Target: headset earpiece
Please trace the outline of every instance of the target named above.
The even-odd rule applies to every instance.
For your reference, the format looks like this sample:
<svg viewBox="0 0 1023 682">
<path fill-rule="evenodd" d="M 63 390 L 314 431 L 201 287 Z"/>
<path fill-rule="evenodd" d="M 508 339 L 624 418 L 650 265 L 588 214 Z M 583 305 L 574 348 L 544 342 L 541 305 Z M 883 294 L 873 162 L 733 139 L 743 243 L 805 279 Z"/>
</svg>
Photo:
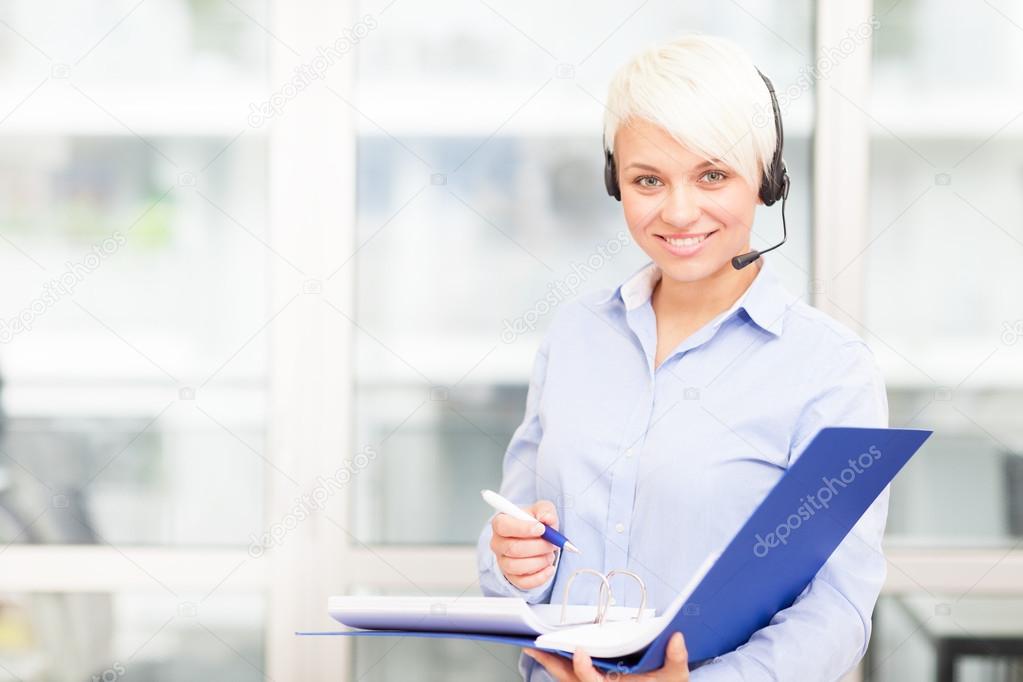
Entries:
<svg viewBox="0 0 1023 682">
<path fill-rule="evenodd" d="M 616 164 L 612 153 L 608 151 L 605 143 L 604 148 L 605 157 L 604 180 L 606 189 L 609 195 L 617 200 L 621 201 L 621 194 L 617 174 Z"/>
<path fill-rule="evenodd" d="M 783 126 L 779 104 L 771 81 L 757 68 L 757 72 L 761 77 L 770 93 L 774 123 L 776 131 L 776 145 L 768 173 L 764 177 L 760 188 L 759 195 L 765 206 L 770 206 L 780 199 L 787 199 L 790 182 L 782 155 L 784 142 Z"/>
</svg>

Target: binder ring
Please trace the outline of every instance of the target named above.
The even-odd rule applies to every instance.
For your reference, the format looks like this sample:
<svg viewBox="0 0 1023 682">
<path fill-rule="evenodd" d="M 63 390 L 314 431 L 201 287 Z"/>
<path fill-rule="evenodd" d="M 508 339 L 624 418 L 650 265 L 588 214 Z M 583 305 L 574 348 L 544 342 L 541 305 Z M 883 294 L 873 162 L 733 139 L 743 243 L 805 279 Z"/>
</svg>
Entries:
<svg viewBox="0 0 1023 682">
<path fill-rule="evenodd" d="M 562 602 L 561 619 L 561 624 L 565 624 L 568 600 L 572 584 L 577 576 L 582 573 L 586 573 L 596 575 L 601 581 L 601 586 L 598 600 L 597 611 L 597 616 L 593 622 L 596 624 L 602 624 L 604 620 L 609 603 L 611 592 L 608 578 L 603 574 L 593 569 L 585 568 L 574 571 L 567 582 Z"/>
<path fill-rule="evenodd" d="M 634 572 L 624 569 L 614 569 L 606 574 L 606 583 L 610 592 L 610 581 L 613 576 L 617 574 L 621 574 L 629 576 L 636 580 L 641 590 L 641 603 L 636 614 L 635 619 L 638 623 L 640 621 L 646 606 L 647 596 L 647 591 L 644 583 L 640 576 Z M 613 603 L 613 596 L 610 596 L 608 601 Z"/>
<path fill-rule="evenodd" d="M 641 602 L 635 617 L 636 622 L 640 621 L 645 610 L 647 599 L 647 592 L 645 584 L 639 575 L 629 570 L 623 569 L 614 569 L 605 575 L 593 569 L 583 568 L 573 572 L 568 581 L 563 596 L 560 623 L 565 624 L 569 596 L 572 584 L 577 576 L 582 573 L 594 574 L 601 579 L 600 591 L 598 596 L 597 615 L 592 623 L 602 625 L 605 621 L 608 609 L 613 601 L 613 593 L 610 583 L 610 579 L 617 574 L 621 574 L 629 576 L 636 580 L 641 590 Z"/>
</svg>

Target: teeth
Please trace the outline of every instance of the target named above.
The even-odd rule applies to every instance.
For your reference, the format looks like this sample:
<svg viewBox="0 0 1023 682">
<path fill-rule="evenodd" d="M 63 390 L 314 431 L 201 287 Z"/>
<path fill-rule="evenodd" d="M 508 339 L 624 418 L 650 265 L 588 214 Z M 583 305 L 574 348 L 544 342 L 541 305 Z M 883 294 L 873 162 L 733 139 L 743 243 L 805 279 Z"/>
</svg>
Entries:
<svg viewBox="0 0 1023 682">
<path fill-rule="evenodd" d="M 703 236 L 690 238 L 680 239 L 664 238 L 670 244 L 677 247 L 686 247 L 696 245 L 702 242 L 706 237 L 706 235 Z"/>
</svg>

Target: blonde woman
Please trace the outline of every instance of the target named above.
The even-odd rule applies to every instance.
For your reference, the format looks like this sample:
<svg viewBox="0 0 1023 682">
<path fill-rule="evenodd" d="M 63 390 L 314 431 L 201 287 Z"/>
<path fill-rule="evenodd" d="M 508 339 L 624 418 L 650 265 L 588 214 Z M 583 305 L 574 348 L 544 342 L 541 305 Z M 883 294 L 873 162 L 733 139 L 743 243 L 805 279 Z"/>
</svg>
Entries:
<svg viewBox="0 0 1023 682">
<path fill-rule="evenodd" d="M 886 390 L 871 351 L 856 334 L 786 290 L 779 282 L 768 256 L 750 255 L 750 233 L 758 205 L 779 201 L 789 188 L 781 160 L 781 121 L 775 121 L 769 84 L 742 49 L 722 38 L 692 35 L 640 53 L 612 78 L 604 132 L 609 192 L 619 197 L 632 238 L 651 260 L 614 290 L 581 297 L 556 314 L 536 356 L 523 420 L 506 451 L 500 494 L 560 529 L 584 552 L 563 554 L 537 535 L 535 525 L 496 513 L 480 535 L 478 550 L 481 585 L 486 595 L 523 597 L 532 603 L 561 601 L 568 577 L 579 568 L 628 568 L 644 579 L 652 607 L 661 610 L 673 600 L 704 558 L 725 545 L 823 425 L 888 426 Z M 708 682 L 772 680 L 834 681 L 853 668 L 865 653 L 871 629 L 871 614 L 886 573 L 881 543 L 888 507 L 887 487 L 799 597 L 736 650 L 706 661 L 689 661 L 681 633 L 669 640 L 664 669 L 635 678 Z M 519 661 L 525 680 L 604 680 L 582 650 L 570 660 L 530 648 Z M 638 588 L 625 578 L 613 586 L 619 605 L 638 606 Z M 571 601 L 596 601 L 596 588 L 574 584 Z"/>
</svg>

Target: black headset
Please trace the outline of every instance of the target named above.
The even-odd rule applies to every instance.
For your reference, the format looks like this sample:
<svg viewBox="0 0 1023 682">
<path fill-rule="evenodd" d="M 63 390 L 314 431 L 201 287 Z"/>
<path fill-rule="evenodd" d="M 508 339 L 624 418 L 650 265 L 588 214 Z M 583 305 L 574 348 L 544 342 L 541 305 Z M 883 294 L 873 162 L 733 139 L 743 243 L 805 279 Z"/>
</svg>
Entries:
<svg viewBox="0 0 1023 682">
<path fill-rule="evenodd" d="M 777 244 L 763 251 L 753 251 L 734 257 L 731 262 L 736 269 L 740 269 L 753 262 L 763 254 L 780 246 L 786 241 L 787 233 L 784 210 L 790 187 L 790 179 L 782 156 L 784 140 L 783 128 L 779 104 L 771 81 L 757 68 L 758 73 L 766 84 L 770 94 L 776 133 L 776 146 L 769 171 L 763 178 L 759 191 L 759 195 L 765 206 L 771 206 L 780 199 L 782 204 L 783 240 Z M 607 193 L 617 200 L 621 201 L 621 193 L 614 156 L 607 148 L 605 140 L 604 148 L 605 158 L 604 180 Z"/>
</svg>

